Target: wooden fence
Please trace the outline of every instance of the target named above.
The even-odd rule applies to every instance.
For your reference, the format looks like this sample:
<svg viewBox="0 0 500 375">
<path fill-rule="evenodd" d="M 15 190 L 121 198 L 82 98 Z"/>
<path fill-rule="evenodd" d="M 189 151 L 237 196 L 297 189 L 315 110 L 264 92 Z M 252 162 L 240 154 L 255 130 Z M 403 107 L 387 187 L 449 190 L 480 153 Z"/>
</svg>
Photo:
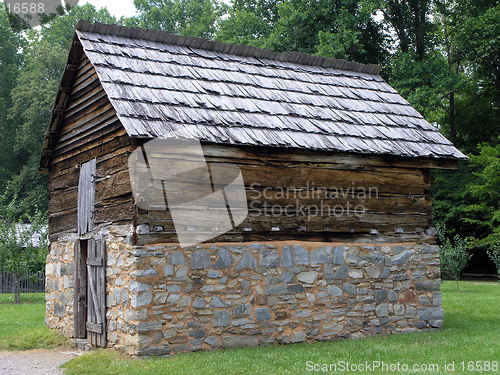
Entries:
<svg viewBox="0 0 500 375">
<path fill-rule="evenodd" d="M 40 293 L 45 292 L 45 273 L 41 271 L 37 273 L 31 273 L 29 277 L 23 278 L 19 281 L 21 293 Z M 15 289 L 14 281 L 13 276 L 5 272 L 0 272 L 0 293 L 14 293 Z"/>
</svg>

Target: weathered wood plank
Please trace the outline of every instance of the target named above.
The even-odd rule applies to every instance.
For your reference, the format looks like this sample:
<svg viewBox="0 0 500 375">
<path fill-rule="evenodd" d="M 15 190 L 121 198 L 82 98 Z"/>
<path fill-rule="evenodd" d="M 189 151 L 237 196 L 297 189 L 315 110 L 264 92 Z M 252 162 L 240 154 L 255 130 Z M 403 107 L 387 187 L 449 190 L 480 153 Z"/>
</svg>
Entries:
<svg viewBox="0 0 500 375">
<path fill-rule="evenodd" d="M 103 258 L 101 257 L 88 257 L 87 260 L 87 265 L 99 267 L 103 266 Z"/>
<path fill-rule="evenodd" d="M 102 319 L 97 322 L 103 326 L 101 327 L 106 327 L 106 272 L 105 270 L 106 244 L 104 239 L 96 239 L 96 253 L 97 257 L 103 260 L 102 264 L 96 268 L 96 275 L 97 289 L 99 312 L 98 316 Z M 97 346 L 102 347 L 106 347 L 107 341 L 107 336 L 104 328 L 97 338 Z"/>
<path fill-rule="evenodd" d="M 91 332 L 100 335 L 103 333 L 103 324 L 97 323 L 87 322 L 86 325 L 86 329 Z"/>
<path fill-rule="evenodd" d="M 74 314 L 74 326 L 75 338 L 86 338 L 86 329 L 85 325 L 87 313 L 87 280 L 86 257 L 87 253 L 86 242 L 82 245 L 82 241 L 78 240 L 75 243 L 75 282 L 74 307 L 75 305 Z"/>
</svg>

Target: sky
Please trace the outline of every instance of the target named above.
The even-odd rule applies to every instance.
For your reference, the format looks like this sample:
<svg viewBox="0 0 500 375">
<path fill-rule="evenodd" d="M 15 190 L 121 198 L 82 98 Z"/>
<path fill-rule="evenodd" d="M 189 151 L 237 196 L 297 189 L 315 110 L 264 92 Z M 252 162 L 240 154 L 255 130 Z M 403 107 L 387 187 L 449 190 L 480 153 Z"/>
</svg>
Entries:
<svg viewBox="0 0 500 375">
<path fill-rule="evenodd" d="M 107 7 L 108 11 L 118 19 L 122 16 L 129 17 L 135 15 L 136 10 L 133 4 L 133 0 L 109 0 L 105 1 L 93 0 L 80 0 L 78 4 L 81 5 L 88 3 L 92 4 L 97 10 L 103 7 Z"/>
</svg>

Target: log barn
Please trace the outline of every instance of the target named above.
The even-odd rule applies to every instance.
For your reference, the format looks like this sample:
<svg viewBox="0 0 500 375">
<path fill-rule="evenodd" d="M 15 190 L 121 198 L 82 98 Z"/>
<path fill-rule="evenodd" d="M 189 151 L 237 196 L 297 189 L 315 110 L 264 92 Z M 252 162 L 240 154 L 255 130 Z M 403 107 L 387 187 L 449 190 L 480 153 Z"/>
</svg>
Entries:
<svg viewBox="0 0 500 375">
<path fill-rule="evenodd" d="M 380 67 L 304 54 L 273 51 L 168 34 L 163 32 L 80 21 L 77 25 L 47 131 L 39 171 L 49 175 L 49 253 L 46 267 L 47 325 L 72 338 L 85 338 L 93 345 L 114 347 L 133 355 L 162 355 L 215 348 L 308 342 L 435 328 L 443 326 L 438 248 L 433 240 L 430 169 L 455 169 L 457 160 L 467 158 L 380 77 Z M 219 213 L 200 206 L 192 225 L 177 226 L 160 180 L 151 177 L 150 164 L 172 159 L 189 164 L 192 156 L 181 147 L 155 153 L 152 142 L 173 140 L 177 135 L 198 141 L 212 176 L 204 182 L 214 195 L 232 181 L 217 186 L 214 181 L 223 177 L 215 172 L 220 165 L 233 166 L 242 181 L 245 214 L 224 230 L 209 225 Z M 204 242 L 184 244 L 180 236 L 198 231 L 208 234 Z M 188 175 L 183 177 L 181 195 L 199 187 Z M 164 198 L 159 206 L 147 198 L 156 195 Z M 150 192 L 146 197 L 139 195 L 133 185 Z M 131 165 L 131 156 L 136 155 L 144 163 Z"/>
</svg>

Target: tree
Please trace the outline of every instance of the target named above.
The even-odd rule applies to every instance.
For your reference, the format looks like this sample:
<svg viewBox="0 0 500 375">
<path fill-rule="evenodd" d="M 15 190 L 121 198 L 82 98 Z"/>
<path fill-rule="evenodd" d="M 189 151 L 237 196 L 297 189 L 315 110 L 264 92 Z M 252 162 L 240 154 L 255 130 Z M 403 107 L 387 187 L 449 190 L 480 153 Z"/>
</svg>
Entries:
<svg viewBox="0 0 500 375">
<path fill-rule="evenodd" d="M 134 5 L 140 13 L 137 17 L 133 17 L 125 21 L 126 26 L 135 26 L 157 30 L 164 30 L 174 34 L 189 36 L 201 37 L 211 39 L 215 34 L 217 22 L 220 16 L 228 8 L 225 4 L 216 0 L 134 0 Z"/>
<path fill-rule="evenodd" d="M 13 275 L 15 286 L 15 303 L 20 303 L 20 294 L 19 281 L 35 268 L 39 263 L 44 261 L 47 254 L 46 239 L 46 216 L 38 210 L 33 217 L 29 215 L 21 217 L 16 207 L 17 203 L 14 199 L 7 204 L 4 196 L 1 201 L 0 206 L 0 269 Z"/>
<path fill-rule="evenodd" d="M 279 51 L 297 51 L 315 54 L 322 53 L 330 57 L 340 57 L 364 63 L 380 63 L 384 61 L 386 56 L 385 43 L 386 37 L 381 24 L 372 17 L 374 9 L 370 2 L 366 1 L 342 0 L 289 0 L 278 4 L 277 8 L 279 17 L 272 31 L 266 39 L 264 46 Z"/>
<path fill-rule="evenodd" d="M 468 219 L 473 225 L 477 225 L 484 228 L 484 232 L 475 238 L 475 244 L 480 245 L 484 244 L 491 245 L 500 241 L 500 192 L 498 188 L 500 185 L 500 144 L 494 147 L 488 144 L 483 144 L 480 148 L 480 155 L 471 155 L 470 164 L 477 169 L 473 173 L 475 179 L 468 187 L 472 196 L 477 199 L 466 208 L 469 212 L 475 214 Z"/>
<path fill-rule="evenodd" d="M 25 34 L 25 42 L 22 50 L 23 60 L 22 69 L 17 76 L 17 80 L 11 90 L 12 98 L 7 117 L 9 128 L 5 135 L 5 147 L 6 153 L 0 160 L 0 187 L 3 189 L 8 186 L 5 196 L 9 199 L 16 197 L 21 211 L 33 215 L 37 209 L 46 211 L 48 206 L 47 191 L 47 176 L 38 173 L 38 164 L 57 89 L 65 66 L 68 50 L 71 44 L 75 27 L 79 19 L 112 23 L 116 21 L 104 7 L 97 11 L 90 3 L 83 6 L 75 6 L 65 16 L 56 18 L 44 25 L 39 29 L 28 30 Z M 4 170 L 9 172 L 1 174 Z"/>
<path fill-rule="evenodd" d="M 229 10 L 227 17 L 220 19 L 215 39 L 226 43 L 251 45 L 258 47 L 263 47 L 266 39 L 272 31 L 279 17 L 277 8 L 278 0 L 235 0 Z"/>
<path fill-rule="evenodd" d="M 19 51 L 22 46 L 23 42 L 21 37 L 13 32 L 10 27 L 6 12 L 1 6 L 0 9 L 0 190 L 4 189 L 7 181 L 13 176 L 13 170 L 16 170 L 17 161 L 13 156 L 13 145 L 12 139 L 15 135 L 16 130 L 14 124 L 7 119 L 7 114 L 12 106 L 12 93 L 15 89 L 22 61 L 22 55 Z"/>
<path fill-rule="evenodd" d="M 441 270 L 443 274 L 453 277 L 456 280 L 458 293 L 460 290 L 458 281 L 463 270 L 466 266 L 472 255 L 469 251 L 467 243 L 467 239 L 462 239 L 459 235 L 455 235 L 453 243 L 446 236 L 446 231 L 444 227 L 437 227 L 437 237 L 440 248 L 440 252 Z"/>
<path fill-rule="evenodd" d="M 392 28 L 396 36 L 399 46 L 400 51 L 404 53 L 414 52 L 416 59 L 420 61 L 424 60 L 425 54 L 432 46 L 432 40 L 431 38 L 433 27 L 431 20 L 433 0 L 373 0 L 372 2 L 383 15 L 385 23 Z"/>
<path fill-rule="evenodd" d="M 460 0 L 457 8 L 464 16 L 461 23 L 457 29 L 457 37 L 458 55 L 469 63 L 469 67 L 474 73 L 485 95 L 489 95 L 493 99 L 494 107 L 492 108 L 496 115 L 496 122 L 497 128 L 500 124 L 500 59 L 498 58 L 500 55 L 500 5 L 497 1 L 487 0 L 482 1 Z"/>
<path fill-rule="evenodd" d="M 488 254 L 491 260 L 494 262 L 497 269 L 497 272 L 500 279 L 500 243 L 497 243 L 494 247 L 493 249 L 488 251 Z"/>
</svg>

